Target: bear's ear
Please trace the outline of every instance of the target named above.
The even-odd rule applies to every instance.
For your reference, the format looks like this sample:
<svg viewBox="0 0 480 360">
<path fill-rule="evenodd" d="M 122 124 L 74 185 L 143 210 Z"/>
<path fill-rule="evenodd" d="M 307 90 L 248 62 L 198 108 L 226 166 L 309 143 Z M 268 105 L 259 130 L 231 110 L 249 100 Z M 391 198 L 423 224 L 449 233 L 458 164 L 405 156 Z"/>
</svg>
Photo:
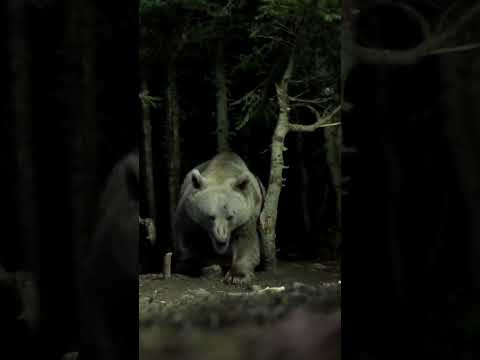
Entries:
<svg viewBox="0 0 480 360">
<path fill-rule="evenodd" d="M 203 189 L 206 185 L 206 180 L 200 173 L 197 169 L 195 169 L 192 171 L 191 178 L 192 184 L 194 188 L 194 189 L 198 190 Z"/>
<path fill-rule="evenodd" d="M 235 189 L 242 192 L 246 190 L 250 181 L 248 174 L 243 174 L 238 178 L 237 178 L 233 185 Z"/>
</svg>

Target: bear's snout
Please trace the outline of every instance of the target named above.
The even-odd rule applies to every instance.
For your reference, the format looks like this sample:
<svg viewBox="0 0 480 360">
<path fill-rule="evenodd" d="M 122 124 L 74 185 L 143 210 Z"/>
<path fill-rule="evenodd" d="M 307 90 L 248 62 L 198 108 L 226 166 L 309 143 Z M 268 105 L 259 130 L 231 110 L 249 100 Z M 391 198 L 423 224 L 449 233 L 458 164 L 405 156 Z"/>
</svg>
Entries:
<svg viewBox="0 0 480 360">
<path fill-rule="evenodd" d="M 222 222 L 218 221 L 216 221 L 214 225 L 214 234 L 217 241 L 223 243 L 228 241 L 229 237 L 228 225 Z"/>
<path fill-rule="evenodd" d="M 212 238 L 213 245 L 216 252 L 220 254 L 224 254 L 228 248 L 230 237 L 230 232 L 228 227 L 228 223 L 225 221 L 221 221 L 220 219 L 216 219 L 213 225 Z"/>
</svg>

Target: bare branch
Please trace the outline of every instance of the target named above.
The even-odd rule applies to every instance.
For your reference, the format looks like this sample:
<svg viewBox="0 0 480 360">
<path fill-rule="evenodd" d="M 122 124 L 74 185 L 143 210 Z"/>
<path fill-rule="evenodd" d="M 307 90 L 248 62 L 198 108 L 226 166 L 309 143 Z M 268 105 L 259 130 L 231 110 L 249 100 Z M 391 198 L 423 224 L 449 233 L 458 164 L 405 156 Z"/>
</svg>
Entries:
<svg viewBox="0 0 480 360">
<path fill-rule="evenodd" d="M 259 87 L 263 86 L 263 85 L 265 82 L 265 80 L 260 83 L 254 88 L 248 92 L 240 98 L 231 102 L 230 101 L 230 106 L 235 106 L 240 104 L 247 98 L 256 92 Z"/>
<path fill-rule="evenodd" d="M 264 35 L 257 35 L 254 37 L 258 38 L 262 38 L 274 41 L 275 42 L 282 43 L 289 46 L 294 46 L 294 43 L 288 41 L 279 37 Z"/>
<path fill-rule="evenodd" d="M 290 101 L 300 103 L 307 103 L 319 105 L 331 101 L 331 98 L 323 98 L 307 99 L 303 99 L 296 96 L 293 96 L 289 97 Z"/>
<path fill-rule="evenodd" d="M 307 104 L 298 104 L 293 107 L 303 107 L 307 108 L 313 112 L 316 118 L 316 122 L 312 124 L 308 125 L 296 124 L 289 123 L 289 130 L 299 132 L 311 132 L 321 127 L 337 126 L 341 124 L 340 122 L 333 122 L 335 123 L 330 122 L 333 117 L 341 110 L 341 106 L 337 106 L 331 113 L 327 115 L 322 117 L 318 111 L 312 106 Z"/>
<path fill-rule="evenodd" d="M 468 44 L 460 46 L 455 47 L 441 48 L 430 52 L 430 54 L 440 54 L 458 52 L 466 51 L 474 49 L 480 47 L 480 43 L 475 43 L 473 44 Z"/>
<path fill-rule="evenodd" d="M 274 21 L 275 25 L 279 26 L 279 28 L 280 28 L 288 34 L 293 36 L 297 35 L 294 32 L 282 23 L 279 21 Z"/>
<path fill-rule="evenodd" d="M 292 54 L 289 59 L 288 65 L 282 78 L 281 85 L 280 85 L 283 89 L 287 90 L 288 83 L 289 83 L 293 72 L 294 64 L 294 58 L 293 54 Z"/>
<path fill-rule="evenodd" d="M 459 5 L 459 1 L 455 1 L 446 9 L 440 17 L 437 24 L 435 28 L 435 32 L 439 33 L 438 32 L 442 31 L 444 24 L 446 21 L 448 17 L 453 10 L 455 8 Z"/>
<path fill-rule="evenodd" d="M 407 4 L 398 2 L 388 2 L 388 6 L 396 7 L 403 10 L 408 16 L 419 23 L 421 29 L 422 35 L 426 38 L 430 37 L 431 33 L 430 26 L 429 24 L 422 15 L 418 12 L 411 6 Z M 382 4 L 386 4 L 383 1 Z"/>
<path fill-rule="evenodd" d="M 439 47 L 452 37 L 476 15 L 480 12 L 480 3 L 477 3 L 444 32 L 435 36 L 430 37 L 415 47 L 407 50 L 394 50 L 371 48 L 366 47 L 355 44 L 353 46 L 353 51 L 358 61 L 360 62 L 372 64 L 389 64 L 406 65 L 416 63 L 420 58 L 431 54 L 435 54 Z"/>
</svg>

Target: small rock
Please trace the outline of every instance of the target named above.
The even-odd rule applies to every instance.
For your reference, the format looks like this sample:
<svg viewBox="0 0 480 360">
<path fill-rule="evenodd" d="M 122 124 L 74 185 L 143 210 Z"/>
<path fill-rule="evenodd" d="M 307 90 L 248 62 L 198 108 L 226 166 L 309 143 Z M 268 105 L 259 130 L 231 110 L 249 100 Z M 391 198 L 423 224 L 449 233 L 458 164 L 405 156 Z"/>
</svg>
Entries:
<svg viewBox="0 0 480 360">
<path fill-rule="evenodd" d="M 271 287 L 267 286 L 266 288 L 258 290 L 257 293 L 261 294 L 264 293 L 277 293 L 285 291 L 285 287 L 283 286 L 275 287 Z"/>
<path fill-rule="evenodd" d="M 311 290 L 311 291 L 315 290 L 315 287 L 299 282 L 294 282 L 292 286 L 294 290 Z"/>
<path fill-rule="evenodd" d="M 171 275 L 173 276 L 171 277 L 174 277 L 178 279 L 188 279 L 189 277 L 185 275 L 176 273 Z"/>
<path fill-rule="evenodd" d="M 261 286 L 253 284 L 254 285 L 250 285 L 249 288 L 249 290 L 256 292 L 260 291 L 261 290 Z"/>
<path fill-rule="evenodd" d="M 328 266 L 325 265 L 321 263 L 314 263 L 310 266 L 315 270 L 324 270 L 328 269 Z"/>
<path fill-rule="evenodd" d="M 246 294 L 242 292 L 227 292 L 226 295 L 229 296 L 234 297 L 243 296 Z"/>
<path fill-rule="evenodd" d="M 195 296 L 209 296 L 210 294 L 210 292 L 202 288 L 198 288 L 200 289 L 195 289 L 190 291 L 191 294 Z"/>
<path fill-rule="evenodd" d="M 183 300 L 188 300 L 186 301 L 193 300 L 195 297 L 193 295 L 189 294 L 185 294 L 181 296 L 182 301 Z"/>
<path fill-rule="evenodd" d="M 67 353 L 62 356 L 62 360 L 76 360 L 78 357 L 78 352 L 70 352 L 68 353 Z"/>
</svg>

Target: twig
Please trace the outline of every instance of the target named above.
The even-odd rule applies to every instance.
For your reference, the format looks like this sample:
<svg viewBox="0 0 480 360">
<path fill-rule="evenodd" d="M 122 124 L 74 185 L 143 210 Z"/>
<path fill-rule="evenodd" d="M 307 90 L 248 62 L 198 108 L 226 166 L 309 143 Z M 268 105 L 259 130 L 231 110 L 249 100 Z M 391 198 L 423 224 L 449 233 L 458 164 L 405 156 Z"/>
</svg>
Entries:
<svg viewBox="0 0 480 360">
<path fill-rule="evenodd" d="M 307 108 L 313 112 L 316 117 L 316 122 L 312 124 L 308 125 L 296 124 L 289 123 L 289 130 L 293 131 L 302 132 L 311 132 L 321 127 L 337 126 L 341 124 L 340 122 L 336 122 L 332 123 L 329 122 L 335 114 L 341 110 L 341 106 L 337 106 L 331 113 L 326 116 L 322 117 L 318 111 L 313 107 L 307 104 L 299 104 L 295 107 L 303 107 Z"/>
<path fill-rule="evenodd" d="M 475 43 L 473 44 L 468 44 L 460 46 L 455 47 L 441 48 L 430 52 L 430 54 L 442 54 L 449 53 L 466 51 L 474 49 L 480 47 L 480 43 Z"/>
</svg>

